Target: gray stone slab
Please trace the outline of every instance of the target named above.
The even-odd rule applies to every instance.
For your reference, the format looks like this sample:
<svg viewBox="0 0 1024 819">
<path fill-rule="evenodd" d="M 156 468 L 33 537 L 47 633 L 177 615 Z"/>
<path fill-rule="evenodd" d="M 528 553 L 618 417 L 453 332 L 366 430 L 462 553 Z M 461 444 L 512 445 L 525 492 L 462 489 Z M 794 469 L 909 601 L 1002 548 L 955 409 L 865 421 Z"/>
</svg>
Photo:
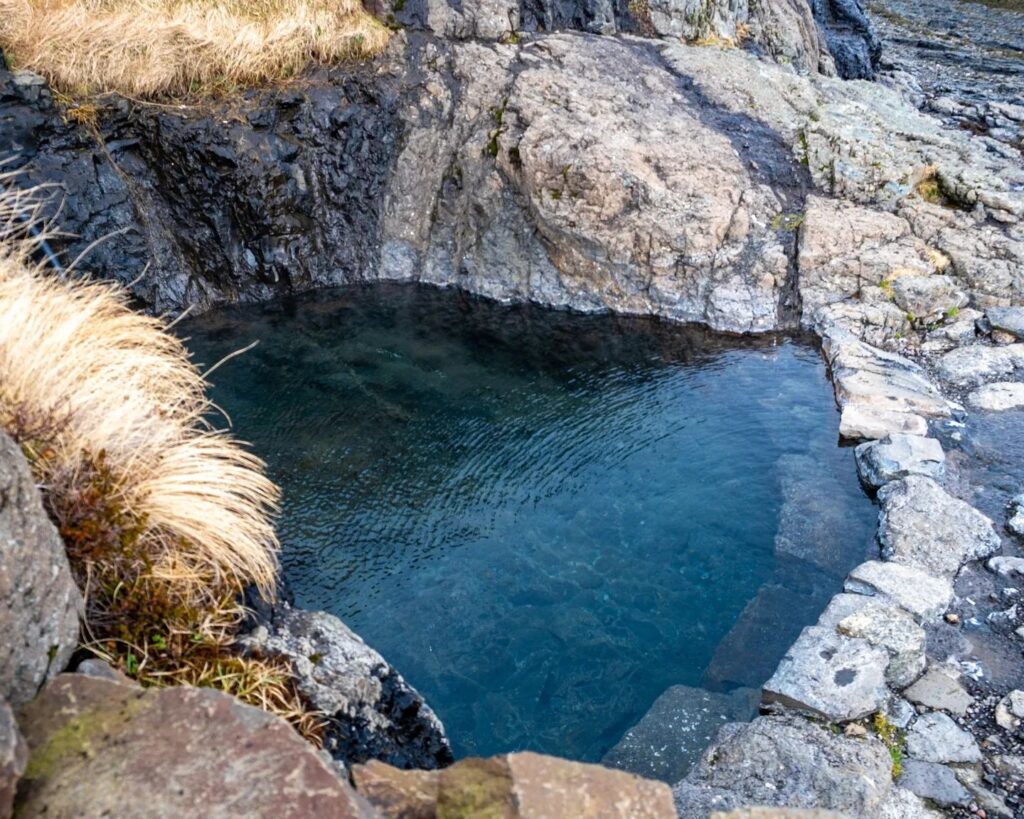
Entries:
<svg viewBox="0 0 1024 819">
<path fill-rule="evenodd" d="M 942 710 L 957 716 L 963 716 L 974 700 L 963 687 L 952 671 L 932 665 L 923 676 L 902 693 L 911 702 L 933 710 Z"/>
<path fill-rule="evenodd" d="M 885 673 L 889 659 L 885 650 L 872 645 L 866 640 L 845 637 L 830 629 L 813 626 L 805 629 L 780 663 L 775 673 L 763 687 L 763 696 L 766 703 L 777 703 L 837 722 L 859 719 L 878 710 L 886 699 Z"/>
<path fill-rule="evenodd" d="M 860 479 L 869 487 L 878 488 L 887 483 L 913 475 L 923 475 L 941 482 L 945 474 L 945 456 L 941 444 L 933 438 L 895 433 L 888 435 L 884 439 L 859 445 L 855 452 Z"/>
<path fill-rule="evenodd" d="M 907 733 L 906 742 L 907 753 L 911 758 L 926 762 L 945 763 L 968 763 L 981 761 L 982 756 L 979 748 L 972 735 L 956 724 L 951 717 L 942 713 L 929 713 L 918 718 Z"/>
<path fill-rule="evenodd" d="M 897 781 L 900 786 L 923 798 L 944 807 L 957 806 L 966 806 L 971 800 L 971 795 L 960 783 L 952 770 L 940 764 L 908 759 L 903 762 L 901 774 Z"/>
<path fill-rule="evenodd" d="M 847 577 L 844 586 L 845 590 L 851 593 L 885 596 L 909 612 L 920 622 L 925 623 L 937 621 L 951 604 L 954 595 L 951 583 L 947 580 L 936 577 L 918 568 L 897 563 L 877 561 L 867 561 L 854 568 Z"/>
</svg>

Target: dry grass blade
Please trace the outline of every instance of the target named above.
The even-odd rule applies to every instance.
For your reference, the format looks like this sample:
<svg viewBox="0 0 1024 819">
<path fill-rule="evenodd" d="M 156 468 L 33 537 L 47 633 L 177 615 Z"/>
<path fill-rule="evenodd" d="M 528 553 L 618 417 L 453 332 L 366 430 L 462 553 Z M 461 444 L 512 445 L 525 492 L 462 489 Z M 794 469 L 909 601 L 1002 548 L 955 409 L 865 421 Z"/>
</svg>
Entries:
<svg viewBox="0 0 1024 819">
<path fill-rule="evenodd" d="M 116 91 L 139 97 L 176 96 L 229 91 L 235 88 L 287 79 L 313 62 L 328 64 L 371 56 L 385 46 L 389 31 L 365 11 L 358 0 L 111 0 L 0 0 L 0 44 L 19 66 L 41 73 L 56 87 L 72 95 Z"/>
</svg>

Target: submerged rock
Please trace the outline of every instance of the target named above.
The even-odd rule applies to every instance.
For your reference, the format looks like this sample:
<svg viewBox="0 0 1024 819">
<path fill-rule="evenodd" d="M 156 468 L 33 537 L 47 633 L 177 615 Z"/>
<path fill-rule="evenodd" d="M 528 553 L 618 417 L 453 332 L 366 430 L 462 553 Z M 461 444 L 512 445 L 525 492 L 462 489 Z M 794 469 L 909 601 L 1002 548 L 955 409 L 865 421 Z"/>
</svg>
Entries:
<svg viewBox="0 0 1024 819">
<path fill-rule="evenodd" d="M 82 599 L 73 579 L 61 538 L 44 511 L 40 494 L 19 447 L 0 429 L 0 634 L 5 635 L 0 642 L 0 698 L 17 707 L 33 698 L 43 683 L 64 669 L 77 645 Z"/>
<path fill-rule="evenodd" d="M 181 687 L 144 689 L 79 674 L 57 676 L 22 713 L 22 723 L 31 759 L 18 791 L 17 816 L 65 819 L 84 816 L 153 817 L 296 817 L 323 816 L 357 819 L 370 819 L 376 815 L 338 776 L 329 763 L 284 720 L 212 689 Z"/>
<path fill-rule="evenodd" d="M 622 738 L 601 760 L 602 764 L 673 784 L 685 776 L 721 726 L 726 723 L 749 720 L 756 712 L 759 693 L 752 689 L 737 689 L 727 695 L 691 687 L 679 685 L 667 689 L 654 703 L 638 724 L 628 730 Z"/>
<path fill-rule="evenodd" d="M 950 495 L 930 478 L 914 475 L 886 485 L 879 493 L 882 508 L 879 521 L 879 538 L 885 559 L 920 568 L 937 575 L 952 579 L 966 562 L 990 557 L 1000 549 L 1000 540 L 988 518 L 968 504 Z"/>
<path fill-rule="evenodd" d="M 274 609 L 269 623 L 258 626 L 241 640 L 245 650 L 259 656 L 287 658 L 293 664 L 299 690 L 311 706 L 326 714 L 325 747 L 334 757 L 350 764 L 377 758 L 401 768 L 437 768 L 453 762 L 452 752 L 442 724 L 420 695 L 382 656 L 367 645 L 337 618 L 324 612 L 309 612 L 281 604 Z"/>
<path fill-rule="evenodd" d="M 376 761 L 354 766 L 352 773 L 358 792 L 387 815 L 416 819 L 440 816 L 500 817 L 504 819 L 545 819 L 570 816 L 582 819 L 673 819 L 675 815 L 671 793 L 667 785 L 596 765 L 574 762 L 525 751 L 486 759 L 468 758 L 440 771 L 402 771 Z"/>
<path fill-rule="evenodd" d="M 885 746 L 875 738 L 849 739 L 798 716 L 771 716 L 759 718 L 748 724 L 731 724 L 723 727 L 696 767 L 673 790 L 680 819 L 705 819 L 711 810 L 729 810 L 748 805 L 830 809 L 852 816 L 875 816 L 891 793 L 891 760 Z"/>
<path fill-rule="evenodd" d="M 868 486 L 877 489 L 890 482 L 914 475 L 925 476 L 941 482 L 945 473 L 945 455 L 940 443 L 932 438 L 895 433 L 887 436 L 881 440 L 858 445 L 855 452 L 860 479 Z"/>
</svg>

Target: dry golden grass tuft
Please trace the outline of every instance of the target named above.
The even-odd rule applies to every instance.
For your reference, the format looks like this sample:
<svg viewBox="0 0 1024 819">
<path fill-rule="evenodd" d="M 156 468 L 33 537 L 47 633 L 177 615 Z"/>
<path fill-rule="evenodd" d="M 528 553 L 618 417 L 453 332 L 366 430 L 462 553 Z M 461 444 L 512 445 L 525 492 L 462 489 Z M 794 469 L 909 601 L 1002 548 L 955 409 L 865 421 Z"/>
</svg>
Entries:
<svg viewBox="0 0 1024 819">
<path fill-rule="evenodd" d="M 267 597 L 273 596 L 278 546 L 273 526 L 279 491 L 263 472 L 263 464 L 228 435 L 211 427 L 205 379 L 190 361 L 186 349 L 161 320 L 132 312 L 121 287 L 77 278 L 62 279 L 31 262 L 36 245 L 26 228 L 39 214 L 37 196 L 15 190 L 0 173 L 0 425 L 22 448 L 42 489 L 45 506 L 63 539 L 75 577 L 86 599 L 85 645 L 146 685 L 190 684 L 216 687 L 287 717 L 305 734 L 316 740 L 320 717 L 303 705 L 287 662 L 240 657 L 233 644 L 245 612 L 238 603 L 242 590 L 253 584 Z"/>
<path fill-rule="evenodd" d="M 0 45 L 15 65 L 40 73 L 57 89 L 77 97 L 113 91 L 136 97 L 180 97 L 226 93 L 238 88 L 291 78 L 312 63 L 329 64 L 372 56 L 385 46 L 390 32 L 365 11 L 359 0 L 0 0 Z"/>
</svg>

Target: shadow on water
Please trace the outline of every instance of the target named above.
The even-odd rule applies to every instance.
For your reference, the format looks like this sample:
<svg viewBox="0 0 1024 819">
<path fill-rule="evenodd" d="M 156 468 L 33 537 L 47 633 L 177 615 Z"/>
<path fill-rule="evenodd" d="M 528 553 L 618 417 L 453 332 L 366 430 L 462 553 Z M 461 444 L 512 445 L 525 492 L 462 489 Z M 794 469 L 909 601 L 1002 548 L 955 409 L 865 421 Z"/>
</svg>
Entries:
<svg viewBox="0 0 1024 819">
<path fill-rule="evenodd" d="M 232 416 L 238 436 L 252 442 L 285 492 L 281 530 L 285 570 L 300 605 L 326 609 L 342 617 L 420 689 L 445 723 L 460 756 L 529 748 L 592 761 L 600 758 L 667 687 L 678 683 L 724 690 L 763 682 L 801 627 L 812 622 L 847 570 L 864 557 L 873 534 L 875 510 L 858 486 L 851 451 L 836 447 L 838 419 L 819 351 L 805 339 L 776 336 L 735 339 L 653 320 L 578 315 L 525 306 L 505 307 L 458 293 L 413 285 L 356 286 L 294 301 L 226 310 L 183 325 L 198 360 L 211 362 L 257 338 L 260 346 L 216 372 L 214 398 Z"/>
</svg>

